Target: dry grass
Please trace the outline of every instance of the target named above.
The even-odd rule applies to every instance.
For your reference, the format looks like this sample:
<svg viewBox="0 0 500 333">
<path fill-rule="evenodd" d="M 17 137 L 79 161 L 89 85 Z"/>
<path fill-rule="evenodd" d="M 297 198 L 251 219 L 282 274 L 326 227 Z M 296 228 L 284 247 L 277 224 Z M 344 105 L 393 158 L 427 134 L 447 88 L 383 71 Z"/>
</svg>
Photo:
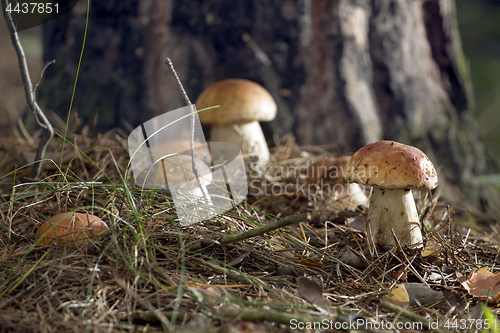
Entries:
<svg viewBox="0 0 500 333">
<path fill-rule="evenodd" d="M 453 209 L 436 200 L 417 199 L 427 225 L 426 239 L 438 243 L 443 251 L 437 255 L 424 258 L 419 251 L 395 249 L 385 253 L 368 247 L 364 233 L 353 228 L 363 217 L 363 213 L 347 213 L 345 204 L 326 193 L 297 192 L 305 180 L 302 174 L 276 173 L 274 166 L 303 165 L 326 152 L 318 148 L 300 149 L 289 139 L 274 151 L 272 166 L 253 183 L 254 191 L 247 201 L 218 217 L 186 228 L 179 228 L 171 199 L 164 193 L 142 190 L 123 180 L 128 160 L 124 135 L 114 131 L 91 138 L 85 128 L 82 134 L 71 134 L 60 165 L 61 138 L 54 140 L 50 149 L 54 163 L 46 163 L 41 182 L 33 182 L 22 178 L 29 174 L 28 167 L 6 174 L 27 162 L 27 152 L 35 150 L 25 137 L 9 137 L 2 141 L 0 164 L 5 176 L 1 179 L 0 286 L 0 332 L 137 332 L 141 331 L 218 332 L 278 332 L 303 331 L 289 326 L 292 319 L 307 322 L 324 319 L 339 323 L 357 319 L 415 322 L 437 319 L 443 324 L 446 318 L 475 318 L 474 308 L 478 300 L 468 294 L 457 281 L 455 271 L 466 275 L 475 269 L 486 266 L 495 272 L 499 266 L 498 249 L 499 235 L 490 228 L 487 237 L 479 232 L 468 230 L 453 223 Z M 112 231 L 104 237 L 94 239 L 88 245 L 72 250 L 37 245 L 33 239 L 35 229 L 52 215 L 69 211 L 86 211 L 97 215 L 107 222 Z M 390 305 L 383 296 L 400 282 L 414 282 L 444 293 L 431 304 L 414 304 L 405 312 Z M 298 212 L 310 212 L 314 220 L 290 226 L 255 237 L 222 245 L 218 240 L 222 237 L 253 229 Z M 316 307 L 299 296 L 297 278 L 305 276 L 321 284 L 330 306 Z M 257 194 L 255 189 L 292 183 L 287 194 L 276 195 Z M 354 268 L 345 257 L 339 259 L 348 244 L 361 258 L 354 261 L 360 268 Z"/>
</svg>

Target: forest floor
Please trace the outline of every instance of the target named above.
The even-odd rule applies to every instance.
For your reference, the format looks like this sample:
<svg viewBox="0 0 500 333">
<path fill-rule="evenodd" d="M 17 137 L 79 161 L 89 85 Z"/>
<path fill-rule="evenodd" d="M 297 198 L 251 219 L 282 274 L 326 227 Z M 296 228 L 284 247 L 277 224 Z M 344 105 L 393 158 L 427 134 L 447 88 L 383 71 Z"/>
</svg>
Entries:
<svg viewBox="0 0 500 333">
<path fill-rule="evenodd" d="M 291 136 L 286 138 L 273 151 L 271 164 L 264 173 L 249 175 L 250 193 L 245 201 L 225 213 L 186 227 L 179 226 L 171 197 L 163 191 L 143 190 L 133 184 L 131 175 L 126 173 L 128 158 L 126 135 L 117 130 L 95 135 L 86 127 L 68 135 L 62 158 L 63 140 L 59 137 L 53 140 L 46 155 L 54 162 L 45 162 L 40 182 L 27 179 L 37 140 L 24 133 L 0 140 L 1 193 L 0 214 L 0 332 L 317 332 L 364 331 L 500 332 L 496 319 L 500 275 L 495 275 L 500 269 L 498 224 L 469 228 L 460 221 L 482 219 L 439 200 L 439 194 L 415 196 L 424 230 L 424 249 L 396 247 L 388 251 L 379 250 L 364 234 L 365 211 L 352 212 L 343 200 L 328 192 L 303 190 L 308 162 L 332 155 L 322 147 L 298 147 Z M 85 212 L 99 216 L 110 228 L 109 232 L 74 247 L 38 244 L 34 236 L 37 228 L 51 216 L 64 212 Z M 255 236 L 229 237 L 285 220 L 291 224 Z M 272 193 L 272 188 L 286 188 L 286 192 Z"/>
</svg>

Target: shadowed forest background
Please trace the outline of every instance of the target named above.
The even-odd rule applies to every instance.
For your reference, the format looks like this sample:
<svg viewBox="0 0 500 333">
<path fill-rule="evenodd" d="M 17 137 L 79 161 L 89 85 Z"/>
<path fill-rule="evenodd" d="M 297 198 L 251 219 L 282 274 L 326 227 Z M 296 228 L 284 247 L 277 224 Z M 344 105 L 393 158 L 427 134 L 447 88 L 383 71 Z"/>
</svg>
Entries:
<svg viewBox="0 0 500 333">
<path fill-rule="evenodd" d="M 129 1 L 92 3 L 86 44 L 73 109 L 86 124 L 94 123 L 97 131 L 119 126 L 126 131 L 155 116 L 185 105 L 182 96 L 164 60 L 171 57 L 192 102 L 211 83 L 225 78 L 240 77 L 258 82 L 271 92 L 278 104 L 278 117 L 272 122 L 262 124 L 270 145 L 287 133 L 293 134 L 299 145 L 325 145 L 336 155 L 351 153 L 367 143 L 383 139 L 390 139 L 417 146 L 427 153 L 438 169 L 443 199 L 490 212 L 494 207 L 495 192 L 493 188 L 473 184 L 476 176 L 498 172 L 500 108 L 500 68 L 497 61 L 500 45 L 499 27 L 500 5 L 494 1 L 457 1 L 457 14 L 451 1 L 410 2 L 406 1 L 317 1 L 283 0 L 236 2 L 204 1 Z M 83 39 L 87 2 L 80 2 L 71 13 L 44 25 L 21 33 L 21 40 L 26 51 L 32 77 L 35 83 L 44 63 L 56 58 L 56 64 L 48 68 L 39 90 L 39 101 L 43 109 L 66 120 Z M 27 109 L 16 58 L 3 22 L 0 35 L 2 46 L 0 112 L 5 115 L 2 119 L 3 135 L 9 135 L 21 115 L 30 133 L 36 130 L 31 113 Z"/>
</svg>

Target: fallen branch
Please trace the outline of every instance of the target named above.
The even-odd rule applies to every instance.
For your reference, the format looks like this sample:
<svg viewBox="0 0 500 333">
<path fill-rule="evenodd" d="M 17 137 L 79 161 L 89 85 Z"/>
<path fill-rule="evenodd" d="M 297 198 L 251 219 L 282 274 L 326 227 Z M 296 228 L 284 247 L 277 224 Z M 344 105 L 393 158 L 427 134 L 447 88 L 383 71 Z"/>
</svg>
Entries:
<svg viewBox="0 0 500 333">
<path fill-rule="evenodd" d="M 303 213 L 288 217 L 278 221 L 273 222 L 257 228 L 237 234 L 222 237 L 219 241 L 220 244 L 226 244 L 239 241 L 253 237 L 258 236 L 270 231 L 278 229 L 282 227 L 291 225 L 296 224 L 302 222 L 310 221 L 311 217 L 310 213 Z"/>
<path fill-rule="evenodd" d="M 144 321 L 145 322 L 152 324 L 160 324 L 162 323 L 160 319 L 158 318 L 158 314 L 157 312 L 147 311 L 136 311 L 131 314 L 132 318 Z M 191 313 L 177 312 L 176 315 L 176 321 L 181 322 L 185 319 L 187 319 L 191 317 Z M 166 311 L 161 313 L 169 320 L 172 320 L 173 315 L 173 311 Z M 176 323 L 171 323 L 174 324 Z"/>
<path fill-rule="evenodd" d="M 214 262 L 210 262 L 203 260 L 199 258 L 194 258 L 194 261 L 200 265 L 207 267 L 220 274 L 228 277 L 243 284 L 249 284 L 272 293 L 277 296 L 280 297 L 275 291 L 266 285 L 260 280 L 242 272 L 234 270 L 229 268 L 223 267 L 219 265 Z"/>
<path fill-rule="evenodd" d="M 310 221 L 311 217 L 310 213 L 303 213 L 301 214 L 293 215 L 278 221 L 276 221 L 254 229 L 236 234 L 223 237 L 218 240 L 217 243 L 222 245 L 243 240 L 246 239 L 264 234 L 264 233 L 284 227 L 302 222 Z M 189 248 L 189 251 L 194 252 L 212 244 L 206 241 L 198 242 Z"/>
<path fill-rule="evenodd" d="M 362 318 L 349 317 L 341 315 L 331 316 L 313 316 L 274 311 L 267 308 L 260 309 L 256 308 L 241 308 L 233 306 L 227 306 L 220 308 L 217 312 L 218 316 L 236 318 L 244 320 L 261 321 L 275 322 L 286 325 L 292 329 L 297 329 L 301 331 L 331 330 L 349 332 L 360 332 L 361 329 L 365 332 L 390 332 L 383 330 L 373 330 L 365 328 L 366 319 Z"/>
<path fill-rule="evenodd" d="M 402 316 L 413 321 L 413 322 L 417 322 L 422 323 L 423 327 L 426 329 L 436 333 L 449 333 L 450 331 L 438 328 L 434 328 L 433 324 L 434 325 L 438 323 L 433 322 L 419 315 L 404 309 L 394 304 L 385 301 L 381 302 L 381 306 L 386 309 L 394 313 Z"/>
</svg>

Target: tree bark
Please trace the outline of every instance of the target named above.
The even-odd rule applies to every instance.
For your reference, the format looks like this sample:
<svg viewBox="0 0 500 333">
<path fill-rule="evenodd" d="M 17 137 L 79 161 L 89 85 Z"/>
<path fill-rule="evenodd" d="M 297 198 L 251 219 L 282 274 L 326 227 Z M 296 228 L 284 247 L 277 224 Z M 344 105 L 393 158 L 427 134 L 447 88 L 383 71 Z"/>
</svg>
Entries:
<svg viewBox="0 0 500 333">
<path fill-rule="evenodd" d="M 299 144 L 337 144 L 336 154 L 353 152 L 365 144 L 383 139 L 390 139 L 419 147 L 431 158 L 438 170 L 443 197 L 451 203 L 461 202 L 464 193 L 471 205 L 486 210 L 495 194 L 473 184 L 474 176 L 488 173 L 491 167 L 470 116 L 473 103 L 466 61 L 462 53 L 453 0 L 262 0 L 242 1 L 220 0 L 143 0 L 92 2 L 88 35 L 74 108 L 89 121 L 97 111 L 101 127 L 121 126 L 122 118 L 136 126 L 156 115 L 184 106 L 183 98 L 165 62 L 166 57 L 171 58 L 192 101 L 210 84 L 225 78 L 245 78 L 258 82 L 271 92 L 278 105 L 278 117 L 272 122 L 262 124 L 268 140 L 275 134 L 294 133 Z M 44 34 L 45 60 L 57 59 L 57 63 L 48 70 L 44 85 L 47 106 L 64 115 L 67 110 L 83 34 L 85 10 L 80 3 L 72 14 L 46 24 Z"/>
</svg>

